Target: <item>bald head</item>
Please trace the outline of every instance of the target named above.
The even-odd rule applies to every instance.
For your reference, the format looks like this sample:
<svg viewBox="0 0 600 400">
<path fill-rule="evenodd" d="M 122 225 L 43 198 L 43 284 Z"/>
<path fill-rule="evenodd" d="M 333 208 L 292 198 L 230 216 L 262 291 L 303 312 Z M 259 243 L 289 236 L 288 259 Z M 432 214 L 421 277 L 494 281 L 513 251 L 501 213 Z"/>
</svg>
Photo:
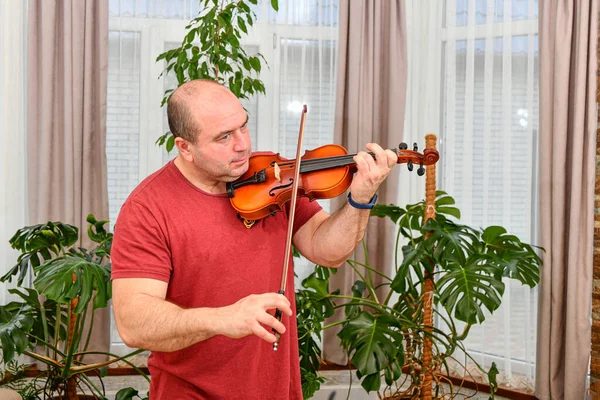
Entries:
<svg viewBox="0 0 600 400">
<path fill-rule="evenodd" d="M 169 100 L 167 110 L 169 126 L 172 134 L 176 137 L 180 137 L 191 143 L 195 144 L 199 133 L 202 131 L 202 117 L 210 114 L 214 108 L 218 107 L 221 102 L 232 98 L 236 98 L 231 91 L 219 83 L 206 79 L 199 79 L 186 82 L 174 91 Z"/>
</svg>

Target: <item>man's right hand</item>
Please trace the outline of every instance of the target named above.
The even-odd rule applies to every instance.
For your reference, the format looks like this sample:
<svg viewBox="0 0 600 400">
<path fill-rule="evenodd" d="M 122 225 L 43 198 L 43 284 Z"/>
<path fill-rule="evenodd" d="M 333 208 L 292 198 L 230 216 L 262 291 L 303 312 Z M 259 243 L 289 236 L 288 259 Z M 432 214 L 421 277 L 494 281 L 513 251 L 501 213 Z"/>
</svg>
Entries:
<svg viewBox="0 0 600 400">
<path fill-rule="evenodd" d="M 274 317 L 274 309 L 278 309 L 288 316 L 292 316 L 292 311 L 289 300 L 283 294 L 273 293 L 266 293 L 264 294 L 253 294 L 241 299 L 232 305 L 219 309 L 223 314 L 221 321 L 222 321 L 217 332 L 231 338 L 241 338 L 253 334 L 270 343 L 274 343 L 277 339 L 270 329 L 268 331 L 265 326 L 273 329 L 283 335 L 286 329 L 284 325 Z"/>
</svg>

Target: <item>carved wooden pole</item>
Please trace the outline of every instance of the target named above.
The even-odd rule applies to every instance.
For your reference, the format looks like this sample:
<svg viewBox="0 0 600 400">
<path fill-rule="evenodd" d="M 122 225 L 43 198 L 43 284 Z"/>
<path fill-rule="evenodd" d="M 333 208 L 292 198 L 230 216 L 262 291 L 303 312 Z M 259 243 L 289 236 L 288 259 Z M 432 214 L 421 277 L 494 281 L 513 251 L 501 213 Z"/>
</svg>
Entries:
<svg viewBox="0 0 600 400">
<path fill-rule="evenodd" d="M 423 344 L 423 357 L 422 370 L 423 378 L 421 386 L 421 400 L 432 400 L 433 373 L 432 366 L 433 351 L 430 336 L 432 332 L 433 322 L 433 296 L 434 284 L 433 275 L 427 271 L 424 271 L 424 283 L 423 287 L 424 313 L 423 322 L 425 333 Z M 435 218 L 436 179 L 436 164 L 427 166 L 426 173 L 426 194 L 424 223 L 431 218 Z M 436 136 L 429 133 L 426 137 L 426 148 L 436 149 Z"/>
</svg>

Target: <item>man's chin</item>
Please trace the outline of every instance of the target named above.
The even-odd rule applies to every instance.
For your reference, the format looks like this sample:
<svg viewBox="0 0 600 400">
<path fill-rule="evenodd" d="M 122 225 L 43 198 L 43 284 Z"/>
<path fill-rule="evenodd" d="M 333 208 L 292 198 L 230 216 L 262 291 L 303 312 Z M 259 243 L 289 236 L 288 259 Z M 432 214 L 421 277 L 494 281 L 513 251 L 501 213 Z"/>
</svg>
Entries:
<svg viewBox="0 0 600 400">
<path fill-rule="evenodd" d="M 238 179 L 244 175 L 248 170 L 249 166 L 250 165 L 246 162 L 245 164 L 237 168 L 231 170 L 231 172 L 228 178 L 227 179 L 228 182 L 232 182 Z"/>
</svg>

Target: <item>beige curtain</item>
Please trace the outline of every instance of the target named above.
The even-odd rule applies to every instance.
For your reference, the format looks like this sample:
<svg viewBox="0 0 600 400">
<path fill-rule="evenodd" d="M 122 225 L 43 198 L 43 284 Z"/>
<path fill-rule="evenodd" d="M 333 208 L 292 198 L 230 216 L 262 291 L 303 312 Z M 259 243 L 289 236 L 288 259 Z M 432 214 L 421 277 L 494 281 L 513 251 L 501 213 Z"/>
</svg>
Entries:
<svg viewBox="0 0 600 400">
<path fill-rule="evenodd" d="M 339 0 L 339 64 L 336 99 L 334 142 L 342 144 L 351 153 L 364 150 L 367 143 L 374 142 L 385 148 L 395 148 L 402 140 L 406 96 L 407 54 L 404 0 L 378 1 L 359 1 Z M 391 264 L 396 228 L 389 220 L 372 219 L 369 224 L 366 240 L 370 265 L 390 275 L 393 268 Z M 326 361 L 338 364 L 347 364 L 347 357 L 340 349 L 337 335 L 339 329 L 332 328 L 324 331 L 323 354 Z M 396 168 L 380 188 L 378 204 L 395 203 L 397 198 L 400 171 Z M 358 278 L 350 267 L 345 265 L 331 279 L 331 290 L 341 289 L 342 294 L 351 294 L 350 288 Z M 337 200 L 337 208 L 347 200 L 343 196 Z M 339 309 L 333 319 L 343 317 L 343 309 Z M 355 260 L 364 258 L 359 248 Z"/>
<path fill-rule="evenodd" d="M 106 120 L 108 25 L 108 2 L 91 0 L 29 0 L 28 53 L 28 189 L 30 224 L 59 220 L 80 227 L 84 237 L 87 227 L 86 216 L 91 212 L 99 219 L 108 219 L 108 202 L 105 146 Z M 109 345 L 109 315 L 106 309 L 96 315 L 94 336 L 91 348 L 107 350 Z M 80 245 L 89 246 L 85 240 Z"/>
<path fill-rule="evenodd" d="M 540 399 L 584 399 L 591 344 L 591 306 L 595 155 L 597 35 L 598 1 L 594 0 L 572 1 L 546 0 L 539 2 L 540 86 L 540 220 L 541 242 L 545 250 L 540 291 L 537 357 L 536 395 Z"/>
</svg>

